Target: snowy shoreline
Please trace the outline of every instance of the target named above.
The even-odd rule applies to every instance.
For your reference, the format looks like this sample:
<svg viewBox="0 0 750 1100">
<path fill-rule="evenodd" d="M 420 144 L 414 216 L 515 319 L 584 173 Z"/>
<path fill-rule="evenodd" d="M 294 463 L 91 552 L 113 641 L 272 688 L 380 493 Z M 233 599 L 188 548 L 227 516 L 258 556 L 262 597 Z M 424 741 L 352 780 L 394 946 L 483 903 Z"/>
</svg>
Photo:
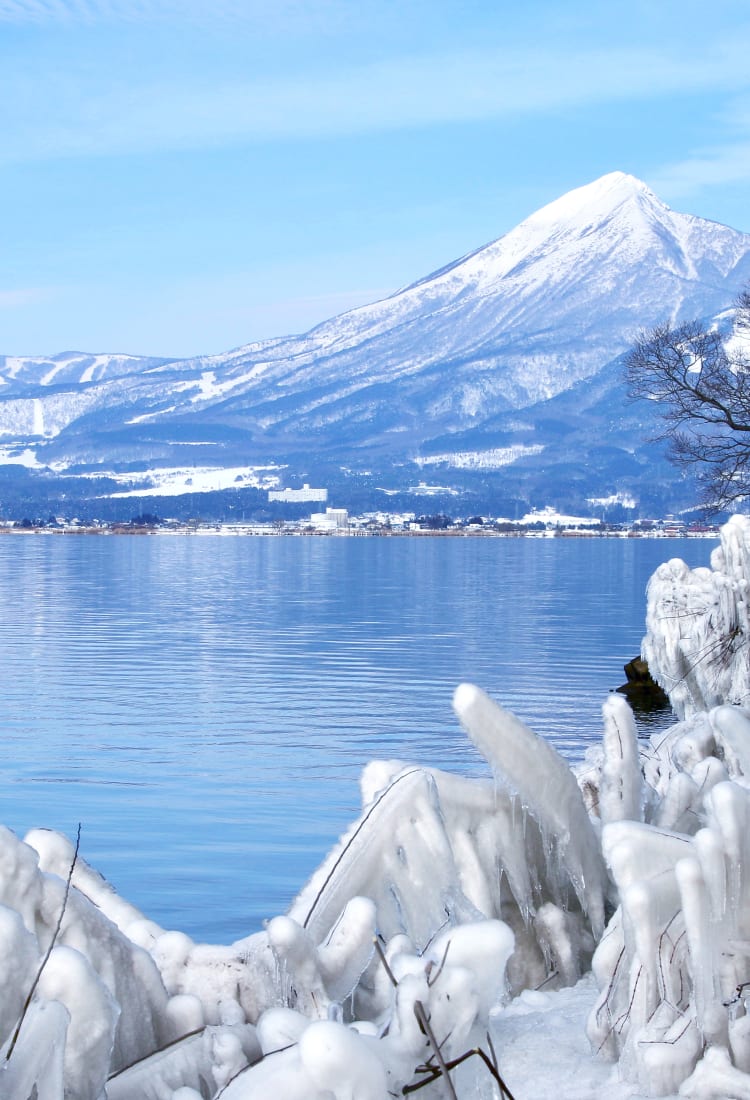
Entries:
<svg viewBox="0 0 750 1100">
<path fill-rule="evenodd" d="M 115 893 L 60 834 L 37 828 L 22 841 L 7 829 L 0 832 L 0 949 L 4 978 L 0 1000 L 0 1094 L 6 1100 L 219 1100 L 382 1100 L 394 1096 L 483 1098 L 502 1096 L 501 1080 L 516 1100 L 588 1100 L 680 1095 L 698 1100 L 750 1097 L 750 1019 L 744 1002 L 750 969 L 750 679 L 747 593 L 750 586 L 750 520 L 736 516 L 723 528 L 709 568 L 691 570 L 677 559 L 661 565 L 650 582 L 644 654 L 680 720 L 672 727 L 639 744 L 632 714 L 622 696 L 610 695 L 603 704 L 603 741 L 574 772 L 549 745 L 473 685 L 459 685 L 453 698 L 457 719 L 491 766 L 494 780 L 470 779 L 396 761 L 368 764 L 362 776 L 362 813 L 284 914 L 270 921 L 266 930 L 224 947 L 194 943 L 180 931 L 164 931 Z M 483 1051 L 454 1066 L 469 1050 Z"/>
</svg>

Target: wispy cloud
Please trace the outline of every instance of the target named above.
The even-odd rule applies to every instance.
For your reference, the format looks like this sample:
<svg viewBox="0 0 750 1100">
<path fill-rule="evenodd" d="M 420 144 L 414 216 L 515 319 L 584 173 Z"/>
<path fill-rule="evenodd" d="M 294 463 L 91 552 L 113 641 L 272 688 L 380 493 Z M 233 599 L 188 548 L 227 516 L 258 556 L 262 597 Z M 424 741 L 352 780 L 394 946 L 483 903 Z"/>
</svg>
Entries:
<svg viewBox="0 0 750 1100">
<path fill-rule="evenodd" d="M 750 183 L 750 135 L 746 141 L 712 147 L 698 151 L 682 160 L 664 167 L 648 177 L 649 182 L 658 193 L 675 197 L 691 195 L 706 187 L 712 187 L 724 184 Z"/>
<path fill-rule="evenodd" d="M 654 173 L 649 175 L 649 182 L 657 192 L 672 199 L 692 196 L 707 188 L 740 184 L 750 184 L 750 96 L 732 100 L 716 119 L 717 143 L 692 150 L 688 155 L 675 162 L 664 165 Z"/>
<path fill-rule="evenodd" d="M 35 305 L 47 300 L 52 296 L 52 292 L 46 288 L 20 288 L 9 290 L 0 290 L 0 310 L 12 310 L 28 306 Z"/>
<path fill-rule="evenodd" d="M 0 0 L 0 21 L 8 23 L 30 23 L 34 24 L 64 22 L 89 22 L 95 20 L 123 19 L 128 20 L 157 17 L 161 15 L 174 14 L 174 5 L 168 0 Z M 190 7 L 190 0 L 186 0 L 186 5 Z"/>
<path fill-rule="evenodd" d="M 46 84 L 19 71 L 0 73 L 0 95 L 8 105 L 1 156 L 5 161 L 64 156 L 145 152 L 153 150 L 208 148 L 257 140 L 315 138 L 401 129 L 446 123 L 524 117 L 583 105 L 621 102 L 711 90 L 737 94 L 748 82 L 746 61 L 750 46 L 739 34 L 731 41 L 706 44 L 695 55 L 651 49 L 535 49 L 522 53 L 493 49 L 397 58 L 301 75 L 220 79 L 215 71 L 197 75 L 181 71 L 139 80 L 129 72 L 119 77 L 92 62 L 73 72 L 59 71 Z M 70 6 L 69 0 L 36 0 L 40 4 Z"/>
<path fill-rule="evenodd" d="M 35 24 L 87 20 L 110 11 L 114 3 L 107 0 L 103 3 L 99 0 L 89 3 L 85 0 L 0 0 L 0 21 L 8 23 L 30 23 Z M 141 7 L 136 0 L 135 7 Z"/>
<path fill-rule="evenodd" d="M 223 20 L 258 26 L 276 25 L 293 22 L 318 22 L 318 18 L 309 12 L 309 5 L 300 4 L 294 0 L 0 0 L 0 23 L 45 25 L 80 23 L 86 24 L 120 22 L 129 23 L 145 23 L 157 21 L 174 21 L 179 24 L 208 22 L 215 23 Z M 321 0 L 317 6 L 326 9 L 331 5 L 338 5 L 342 0 Z"/>
</svg>

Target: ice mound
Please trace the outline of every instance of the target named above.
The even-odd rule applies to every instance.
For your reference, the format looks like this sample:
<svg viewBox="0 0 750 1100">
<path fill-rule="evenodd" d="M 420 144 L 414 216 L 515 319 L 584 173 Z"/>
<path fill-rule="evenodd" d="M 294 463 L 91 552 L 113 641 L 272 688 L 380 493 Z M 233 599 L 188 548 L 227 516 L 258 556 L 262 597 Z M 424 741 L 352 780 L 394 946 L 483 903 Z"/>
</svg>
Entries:
<svg viewBox="0 0 750 1100">
<path fill-rule="evenodd" d="M 0 831 L 0 1097 L 17 1100 L 373 1100 L 402 1095 L 471 1098 L 686 1096 L 699 1100 L 750 1096 L 750 719 L 744 594 L 750 566 L 750 522 L 736 518 L 725 527 L 710 570 L 693 570 L 671 561 L 650 581 L 647 653 L 653 675 L 671 692 L 684 720 L 642 743 L 626 700 L 614 694 L 603 705 L 603 743 L 574 774 L 554 749 L 472 684 L 459 685 L 453 701 L 456 715 L 491 767 L 487 780 L 469 779 L 396 761 L 372 763 L 362 774 L 362 813 L 286 912 L 270 921 L 265 931 L 225 947 L 197 944 L 178 931 L 162 930 L 117 895 L 63 836 L 36 829 L 22 841 L 7 830 Z M 539 1061 L 541 1026 L 551 1062 L 569 1078 L 557 1087 Z M 586 1004 L 591 1055 L 583 1066 L 578 1036 Z M 524 1018 L 533 1019 L 537 1034 L 524 1040 Z M 606 1078 L 605 1059 L 616 1063 L 616 1078 Z M 701 656 L 722 652 L 718 663 Z"/>
<path fill-rule="evenodd" d="M 657 568 L 648 586 L 647 634 L 641 647 L 654 677 L 667 693 L 677 717 L 684 718 L 724 703 L 750 704 L 750 625 L 748 617 L 748 599 L 750 595 L 750 540 L 747 517 L 736 515 L 720 531 L 720 545 L 711 554 L 711 568 L 690 569 L 679 559 L 674 559 Z"/>
</svg>

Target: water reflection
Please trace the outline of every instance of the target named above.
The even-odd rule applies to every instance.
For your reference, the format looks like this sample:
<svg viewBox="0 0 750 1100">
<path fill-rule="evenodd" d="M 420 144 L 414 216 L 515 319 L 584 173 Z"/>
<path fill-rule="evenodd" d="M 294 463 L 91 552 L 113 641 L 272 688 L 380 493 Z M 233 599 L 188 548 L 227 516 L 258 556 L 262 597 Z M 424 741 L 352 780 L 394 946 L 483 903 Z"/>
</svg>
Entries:
<svg viewBox="0 0 750 1100">
<path fill-rule="evenodd" d="M 78 820 L 83 824 L 83 853 L 131 899 L 161 923 L 204 938 L 228 942 L 281 911 L 358 808 L 358 775 L 372 757 L 401 758 L 477 774 L 486 768 L 458 727 L 451 710 L 452 691 L 462 679 L 476 682 L 575 759 L 599 736 L 603 698 L 622 681 L 622 665 L 640 650 L 646 579 L 663 558 L 681 555 L 692 565 L 707 563 L 711 543 L 627 541 L 371 539 L 82 538 L 0 539 L 0 597 L 5 626 L 0 642 L 5 684 L 0 707 L 6 755 L 0 781 L 4 821 L 19 831 L 42 824 L 74 834 Z"/>
</svg>

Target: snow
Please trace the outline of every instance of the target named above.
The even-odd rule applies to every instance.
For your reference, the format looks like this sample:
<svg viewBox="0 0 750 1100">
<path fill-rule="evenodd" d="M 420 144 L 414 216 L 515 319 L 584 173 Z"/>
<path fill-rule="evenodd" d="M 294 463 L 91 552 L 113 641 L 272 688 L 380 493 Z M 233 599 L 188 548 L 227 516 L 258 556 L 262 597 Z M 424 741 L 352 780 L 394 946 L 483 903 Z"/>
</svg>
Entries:
<svg viewBox="0 0 750 1100">
<path fill-rule="evenodd" d="M 616 492 L 604 497 L 595 497 L 587 498 L 588 503 L 596 507 L 606 508 L 618 505 L 627 509 L 635 509 L 639 503 L 629 492 Z"/>
<path fill-rule="evenodd" d="M 264 373 L 270 364 L 266 363 L 254 364 L 252 369 L 238 376 L 234 376 L 223 382 L 218 381 L 214 370 L 203 371 L 198 379 L 194 382 L 190 381 L 179 385 L 177 389 L 190 389 L 196 387 L 199 391 L 190 398 L 192 403 L 219 398 L 223 397 L 233 389 L 246 385 Z"/>
<path fill-rule="evenodd" d="M 414 458 L 415 464 L 419 466 L 434 465 L 444 465 L 456 468 L 477 469 L 498 469 L 511 464 L 524 457 L 540 454 L 545 448 L 541 444 L 527 445 L 518 444 L 509 447 L 488 449 L 479 451 L 468 451 L 444 453 Z"/>
<path fill-rule="evenodd" d="M 5 465 L 19 465 L 24 466 L 30 469 L 38 469 L 42 468 L 42 464 L 38 460 L 35 451 L 28 447 L 21 448 L 14 446 L 0 446 L 0 464 Z"/>
<path fill-rule="evenodd" d="M 525 526 L 541 523 L 546 526 L 553 525 L 564 527 L 590 527 L 597 526 L 600 521 L 596 518 L 578 516 L 562 513 L 550 505 L 539 509 L 533 509 L 515 522 Z"/>
<path fill-rule="evenodd" d="M 407 490 L 414 495 L 423 496 L 432 496 L 441 495 L 456 496 L 460 495 L 459 490 L 449 486 L 430 484 L 421 481 L 416 485 L 410 485 Z M 398 495 L 399 490 L 377 489 L 387 495 Z"/>
<path fill-rule="evenodd" d="M 273 489 L 279 485 L 278 466 L 272 464 L 255 467 L 193 467 L 153 469 L 146 474 L 136 475 L 132 473 L 97 473 L 96 477 L 108 477 L 118 482 L 134 486 L 108 495 L 115 499 L 119 498 L 177 496 L 190 494 L 248 487 L 264 489 Z"/>
<path fill-rule="evenodd" d="M 656 1096 L 710 1100 L 750 1097 L 750 712 L 745 695 L 747 625 L 740 612 L 750 568 L 750 519 L 735 517 L 721 530 L 721 544 L 702 572 L 672 561 L 658 570 L 650 584 L 648 648 L 652 671 L 683 709 L 681 721 L 643 743 L 625 699 L 613 694 L 603 703 L 603 739 L 574 773 L 554 749 L 475 685 L 461 684 L 453 696 L 456 716 L 489 764 L 491 776 L 471 779 L 393 760 L 369 763 L 362 776 L 362 812 L 294 901 L 261 932 L 227 946 L 199 945 L 177 930 L 163 930 L 116 894 L 63 836 L 37 828 L 22 841 L 8 830 L 0 830 L 0 1096 L 10 1100 L 332 1100 L 386 1100 L 418 1085 L 421 1096 L 484 1100 L 500 1096 L 500 1080 L 517 1100 L 641 1100 Z M 691 674 L 689 696 L 682 691 L 686 656 L 729 637 L 733 648 L 715 675 Z"/>
</svg>

